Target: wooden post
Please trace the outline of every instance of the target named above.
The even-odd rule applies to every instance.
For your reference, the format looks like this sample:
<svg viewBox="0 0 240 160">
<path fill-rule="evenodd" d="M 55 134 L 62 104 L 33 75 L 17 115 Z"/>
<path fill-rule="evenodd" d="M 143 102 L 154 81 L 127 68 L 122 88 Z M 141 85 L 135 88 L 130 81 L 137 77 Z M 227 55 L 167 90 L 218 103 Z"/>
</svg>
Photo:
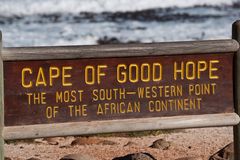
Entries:
<svg viewBox="0 0 240 160">
<path fill-rule="evenodd" d="M 3 89 L 3 64 L 1 52 L 2 48 L 2 34 L 0 30 L 0 160 L 4 160 L 4 146 L 3 131 L 4 121 L 3 123 L 4 117 L 4 109 L 3 96 L 4 98 Z"/>
<path fill-rule="evenodd" d="M 235 70 L 234 77 L 235 75 L 234 80 L 234 103 L 235 111 L 239 116 L 240 114 L 240 50 L 238 50 L 238 51 L 235 55 L 235 61 L 234 68 Z M 234 159 L 236 160 L 240 160 L 240 124 L 234 126 Z M 232 38 L 240 42 L 240 20 L 234 22 L 232 26 Z"/>
</svg>

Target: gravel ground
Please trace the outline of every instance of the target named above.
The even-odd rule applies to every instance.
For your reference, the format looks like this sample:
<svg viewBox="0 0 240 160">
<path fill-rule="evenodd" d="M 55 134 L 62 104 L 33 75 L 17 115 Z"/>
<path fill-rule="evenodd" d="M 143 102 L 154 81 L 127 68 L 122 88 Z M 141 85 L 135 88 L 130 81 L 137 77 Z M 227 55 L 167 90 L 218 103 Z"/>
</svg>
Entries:
<svg viewBox="0 0 240 160">
<path fill-rule="evenodd" d="M 183 130 L 175 132 L 166 133 L 155 136 L 133 137 L 92 137 L 98 139 L 111 141 L 116 142 L 116 144 L 108 145 L 99 144 L 81 145 L 76 145 L 72 146 L 71 143 L 76 138 L 74 137 L 56 138 L 59 144 L 51 145 L 42 139 L 38 139 L 33 141 L 27 142 L 23 142 L 19 141 L 5 144 L 5 156 L 12 158 L 14 160 L 25 160 L 32 157 L 37 158 L 44 160 L 57 160 L 64 156 L 68 154 L 72 154 L 77 153 L 86 154 L 94 157 L 98 160 L 112 160 L 113 158 L 123 156 L 132 153 L 141 152 L 145 152 L 149 153 L 159 160 L 173 160 L 178 158 L 187 157 L 201 157 L 204 159 L 208 159 L 208 157 L 226 145 L 233 141 L 233 136 L 232 127 L 223 127 L 219 128 L 212 128 L 190 129 Z M 170 147 L 166 150 L 151 148 L 149 147 L 154 141 L 160 139 L 165 139 L 166 141 L 170 141 Z M 124 146 L 129 142 L 135 142 L 130 145 Z"/>
</svg>

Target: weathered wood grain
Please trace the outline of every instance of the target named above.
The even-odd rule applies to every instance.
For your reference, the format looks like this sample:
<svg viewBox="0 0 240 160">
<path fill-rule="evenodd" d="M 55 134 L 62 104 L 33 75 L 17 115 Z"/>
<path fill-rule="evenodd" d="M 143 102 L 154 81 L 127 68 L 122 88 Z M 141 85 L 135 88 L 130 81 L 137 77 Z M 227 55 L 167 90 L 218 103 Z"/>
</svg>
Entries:
<svg viewBox="0 0 240 160">
<path fill-rule="evenodd" d="M 4 48 L 2 53 L 3 61 L 26 60 L 64 59 L 87 58 L 93 58 L 116 57 L 124 57 L 145 56 L 168 55 L 184 54 L 219 53 L 235 52 L 239 49 L 239 45 L 236 40 L 229 39 L 227 40 L 215 40 L 197 41 L 175 42 L 154 43 L 148 44 L 128 44 L 106 45 L 80 46 L 45 47 L 26 47 L 8 48 Z"/>
<path fill-rule="evenodd" d="M 2 135 L 4 124 L 4 105 L 3 100 L 4 94 L 3 89 L 4 91 L 3 80 L 3 64 L 2 57 L 0 56 L 0 160 L 4 160 L 4 140 Z M 0 53 L 1 56 L 2 43 L 2 34 L 0 30 Z"/>
<path fill-rule="evenodd" d="M 42 137 L 61 136 L 74 135 L 78 135 L 81 133 L 82 135 L 87 134 L 103 133 L 116 132 L 139 131 L 149 130 L 164 129 L 175 129 L 188 128 L 207 127 L 230 126 L 238 124 L 240 119 L 238 115 L 234 113 L 226 113 L 222 114 L 212 114 L 189 116 L 162 117 L 154 118 L 133 119 L 123 120 L 102 121 L 88 122 L 61 123 L 55 124 L 32 125 L 22 126 L 8 127 L 4 127 L 3 133 L 4 139 L 8 140 L 9 139 L 21 139 Z"/>
<path fill-rule="evenodd" d="M 239 116 L 240 114 L 240 50 L 238 50 L 235 55 L 235 61 L 234 66 L 235 70 L 234 75 L 234 97 L 235 103 L 234 101 L 235 107 L 235 111 Z M 236 160 L 240 160 L 240 124 L 234 126 L 234 159 Z M 235 22 L 232 27 L 232 38 L 240 42 L 240 20 L 239 20 Z"/>
</svg>

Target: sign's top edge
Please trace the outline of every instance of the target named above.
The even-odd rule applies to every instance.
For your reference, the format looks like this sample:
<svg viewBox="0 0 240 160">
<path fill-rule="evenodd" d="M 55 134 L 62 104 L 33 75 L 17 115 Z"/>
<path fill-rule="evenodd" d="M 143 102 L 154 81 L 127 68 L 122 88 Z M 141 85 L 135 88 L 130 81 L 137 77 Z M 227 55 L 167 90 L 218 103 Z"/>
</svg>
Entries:
<svg viewBox="0 0 240 160">
<path fill-rule="evenodd" d="M 222 40 L 215 40 L 193 41 L 167 42 L 153 43 L 126 44 L 96 45 L 74 46 L 49 46 L 27 47 L 16 47 L 2 48 L 2 57 L 3 61 L 31 60 L 61 59 L 91 58 L 123 57 L 148 56 L 169 55 L 186 54 L 219 53 L 227 53 L 234 52 L 238 51 L 239 47 L 239 43 L 235 40 L 231 39 L 224 39 Z"/>
</svg>

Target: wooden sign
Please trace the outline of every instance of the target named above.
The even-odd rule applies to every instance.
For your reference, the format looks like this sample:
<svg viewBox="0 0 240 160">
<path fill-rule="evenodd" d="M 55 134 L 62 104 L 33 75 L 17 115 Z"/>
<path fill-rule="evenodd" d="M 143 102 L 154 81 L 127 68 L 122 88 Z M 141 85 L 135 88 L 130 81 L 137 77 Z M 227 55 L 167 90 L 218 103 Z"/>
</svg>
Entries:
<svg viewBox="0 0 240 160">
<path fill-rule="evenodd" d="M 56 136 L 130 131 L 201 127 L 236 125 L 239 121 L 239 117 L 234 111 L 234 74 L 234 56 L 240 45 L 234 40 L 215 40 L 211 41 L 181 42 L 168 43 L 117 45 L 89 46 L 53 47 L 2 48 L 2 64 L 4 96 L 4 112 L 3 135 L 4 139 L 15 139 Z"/>
<path fill-rule="evenodd" d="M 2 48 L 0 43 L 0 127 L 0 160 L 3 160 L 3 146 L 4 140 L 57 136 L 79 135 L 100 133 L 168 129 L 227 126 L 234 126 L 235 158 L 239 160 L 240 137 L 240 127 L 239 123 L 240 105 L 240 62 L 239 50 L 240 32 L 240 21 L 233 24 L 233 38 L 237 39 L 178 42 L 142 44 L 129 44 L 90 46 L 37 47 Z"/>
<path fill-rule="evenodd" d="M 219 54 L 164 56 L 134 57 L 117 58 L 93 59 L 61 60 L 30 61 L 4 62 L 4 76 L 5 126 L 29 125 L 68 122 L 96 121 L 107 120 L 173 116 L 224 113 L 229 113 L 233 112 L 233 53 L 224 54 L 226 53 Z"/>
</svg>

